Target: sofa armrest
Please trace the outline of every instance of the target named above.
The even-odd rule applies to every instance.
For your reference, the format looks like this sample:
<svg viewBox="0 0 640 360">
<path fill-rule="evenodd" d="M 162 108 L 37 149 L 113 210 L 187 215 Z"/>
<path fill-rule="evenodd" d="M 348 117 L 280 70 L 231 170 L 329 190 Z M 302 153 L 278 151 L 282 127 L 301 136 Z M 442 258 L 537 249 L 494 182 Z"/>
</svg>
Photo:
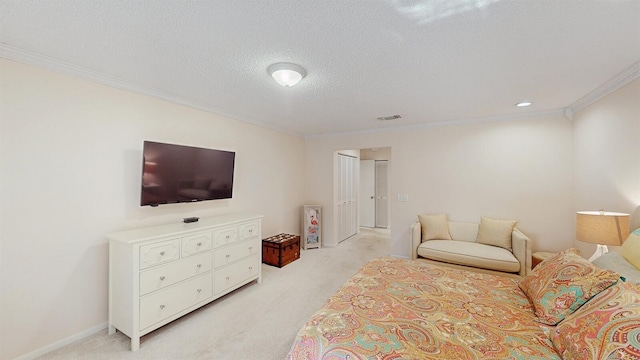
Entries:
<svg viewBox="0 0 640 360">
<path fill-rule="evenodd" d="M 417 259 L 418 255 L 417 250 L 422 241 L 421 238 L 421 234 L 422 230 L 421 227 L 421 223 L 417 220 L 411 227 L 411 259 Z"/>
<path fill-rule="evenodd" d="M 530 273 L 532 265 L 531 239 L 529 238 L 519 230 L 515 227 L 512 233 L 512 250 L 514 255 L 520 263 L 520 268 L 519 275 L 524 277 Z"/>
</svg>

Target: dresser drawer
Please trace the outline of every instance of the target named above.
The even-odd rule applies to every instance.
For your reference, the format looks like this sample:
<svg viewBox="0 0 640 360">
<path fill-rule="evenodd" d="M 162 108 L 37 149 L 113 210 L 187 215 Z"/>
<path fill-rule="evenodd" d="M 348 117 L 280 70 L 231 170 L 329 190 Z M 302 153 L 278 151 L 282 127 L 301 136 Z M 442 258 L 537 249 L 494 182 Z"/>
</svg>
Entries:
<svg viewBox="0 0 640 360">
<path fill-rule="evenodd" d="M 169 286 L 184 280 L 207 272 L 212 269 L 213 256 L 211 252 L 206 252 L 183 260 L 152 268 L 140 273 L 140 296 L 145 295 L 152 292 Z"/>
<path fill-rule="evenodd" d="M 182 257 L 186 257 L 205 251 L 212 250 L 212 236 L 211 232 L 204 232 L 188 236 L 182 238 Z"/>
<path fill-rule="evenodd" d="M 214 263 L 216 268 L 226 265 L 253 254 L 257 254 L 260 250 L 260 239 L 256 239 L 242 242 L 237 244 L 222 248 L 215 251 L 214 259 Z"/>
<path fill-rule="evenodd" d="M 140 251 L 139 268 L 142 269 L 169 262 L 178 259 L 180 255 L 180 239 L 173 239 L 171 240 L 145 245 L 140 246 Z"/>
<path fill-rule="evenodd" d="M 249 239 L 256 237 L 259 238 L 260 236 L 259 222 L 258 221 L 255 221 L 239 225 L 239 240 L 241 241 Z"/>
<path fill-rule="evenodd" d="M 140 299 L 140 328 L 141 330 L 170 317 L 192 306 L 209 299 L 213 296 L 212 291 L 212 273 L 204 275 L 144 297 Z"/>
<path fill-rule="evenodd" d="M 215 294 L 219 294 L 250 278 L 259 274 L 261 264 L 258 254 L 256 254 L 225 267 L 215 270 Z"/>
<path fill-rule="evenodd" d="M 224 228 L 214 231 L 214 247 L 218 248 L 218 247 L 226 245 L 231 243 L 236 242 L 237 238 L 238 238 L 237 233 L 237 227 L 233 226 L 235 227 L 230 227 Z"/>
</svg>

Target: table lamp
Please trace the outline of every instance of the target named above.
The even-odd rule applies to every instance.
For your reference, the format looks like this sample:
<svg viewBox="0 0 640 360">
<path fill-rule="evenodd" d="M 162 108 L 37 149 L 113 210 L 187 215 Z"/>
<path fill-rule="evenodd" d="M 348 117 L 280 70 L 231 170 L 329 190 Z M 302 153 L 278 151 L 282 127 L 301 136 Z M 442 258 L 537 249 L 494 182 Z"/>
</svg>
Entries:
<svg viewBox="0 0 640 360">
<path fill-rule="evenodd" d="M 607 245 L 620 246 L 629 234 L 629 223 L 630 215 L 625 213 L 607 212 L 601 210 L 599 211 L 582 211 L 577 213 L 576 228 L 576 236 L 577 240 L 590 243 L 597 244 L 596 250 L 589 260 L 591 262 L 608 251 Z"/>
</svg>

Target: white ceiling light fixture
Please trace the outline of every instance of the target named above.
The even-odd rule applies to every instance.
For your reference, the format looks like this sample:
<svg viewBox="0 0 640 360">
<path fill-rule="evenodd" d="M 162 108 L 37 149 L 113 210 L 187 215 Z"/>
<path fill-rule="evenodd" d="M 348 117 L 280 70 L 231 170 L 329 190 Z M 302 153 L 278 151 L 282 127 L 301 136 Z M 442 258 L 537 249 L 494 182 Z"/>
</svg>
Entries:
<svg viewBox="0 0 640 360">
<path fill-rule="evenodd" d="M 282 62 L 270 65 L 267 69 L 268 73 L 272 76 L 277 83 L 283 86 L 292 86 L 298 83 L 300 80 L 306 76 L 306 70 L 299 65 L 291 63 L 286 63 Z"/>
<path fill-rule="evenodd" d="M 520 102 L 516 104 L 515 105 L 515 106 L 520 107 L 527 107 L 533 104 L 531 103 L 533 102 L 523 101 L 525 102 Z"/>
</svg>

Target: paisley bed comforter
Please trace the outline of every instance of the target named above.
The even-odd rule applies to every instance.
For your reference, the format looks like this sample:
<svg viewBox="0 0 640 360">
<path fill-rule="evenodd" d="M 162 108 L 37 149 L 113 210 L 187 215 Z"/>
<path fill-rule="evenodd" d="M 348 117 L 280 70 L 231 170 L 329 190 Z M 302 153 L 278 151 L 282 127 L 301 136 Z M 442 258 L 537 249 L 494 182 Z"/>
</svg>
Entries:
<svg viewBox="0 0 640 360">
<path fill-rule="evenodd" d="M 549 339 L 534 320 L 534 312 L 530 303 L 515 281 L 507 278 L 442 267 L 414 260 L 407 260 L 384 257 L 370 261 L 318 310 L 300 330 L 288 355 L 288 359 L 521 359 L 560 359 Z"/>
</svg>

